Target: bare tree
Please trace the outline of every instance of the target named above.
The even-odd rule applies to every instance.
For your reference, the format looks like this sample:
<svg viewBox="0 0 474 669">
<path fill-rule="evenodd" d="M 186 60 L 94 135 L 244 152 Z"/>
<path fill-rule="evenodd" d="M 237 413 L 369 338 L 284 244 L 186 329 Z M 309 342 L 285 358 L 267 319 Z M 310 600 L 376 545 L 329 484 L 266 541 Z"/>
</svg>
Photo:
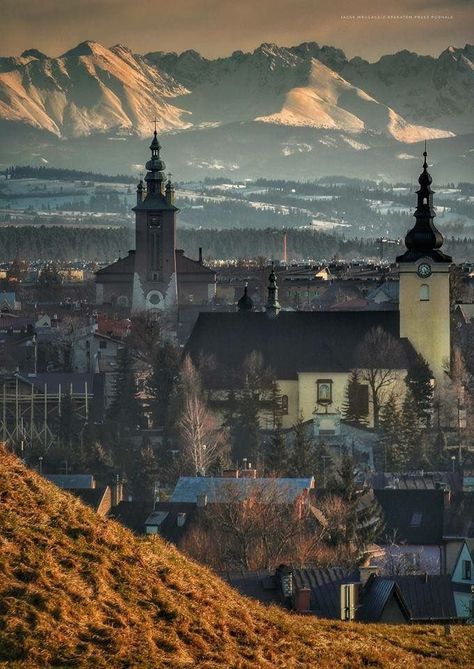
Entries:
<svg viewBox="0 0 474 669">
<path fill-rule="evenodd" d="M 220 492 L 221 498 L 218 503 L 209 504 L 201 514 L 198 523 L 185 539 L 181 547 L 193 557 L 202 560 L 216 568 L 273 569 L 283 561 L 298 564 L 316 563 L 320 561 L 327 565 L 337 550 L 325 543 L 336 524 L 344 523 L 345 505 L 339 500 L 329 499 L 317 508 L 309 503 L 307 496 L 301 495 L 295 501 L 289 498 L 287 489 L 278 484 L 277 480 L 265 482 L 250 481 L 245 493 L 240 486 L 231 481 Z"/>
<path fill-rule="evenodd" d="M 392 336 L 380 327 L 371 329 L 365 336 L 356 351 L 357 366 L 360 371 L 360 377 L 369 384 L 370 398 L 373 407 L 374 427 L 379 427 L 380 411 L 397 379 L 397 370 L 401 366 L 403 355 L 400 343 Z"/>
<path fill-rule="evenodd" d="M 186 397 L 179 423 L 179 428 L 183 449 L 183 454 L 186 460 L 190 461 L 195 475 L 205 475 L 222 454 L 226 444 L 226 434 L 224 430 L 217 427 L 216 422 L 204 403 L 195 393 Z"/>
</svg>

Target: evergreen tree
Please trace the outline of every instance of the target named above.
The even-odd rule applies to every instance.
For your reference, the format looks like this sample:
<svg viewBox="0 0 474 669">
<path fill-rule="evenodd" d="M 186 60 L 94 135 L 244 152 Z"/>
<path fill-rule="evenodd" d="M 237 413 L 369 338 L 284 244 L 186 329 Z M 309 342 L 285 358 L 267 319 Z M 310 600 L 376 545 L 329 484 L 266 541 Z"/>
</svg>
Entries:
<svg viewBox="0 0 474 669">
<path fill-rule="evenodd" d="M 134 370 L 133 369 L 133 359 L 129 348 L 126 344 L 119 352 L 118 357 L 118 371 L 115 386 L 114 398 L 108 410 L 108 419 L 112 422 L 119 428 L 132 430 L 143 426 L 143 416 L 142 405 L 137 396 L 137 388 Z"/>
<path fill-rule="evenodd" d="M 364 403 L 363 393 L 367 387 L 361 384 L 360 374 L 358 370 L 354 369 L 351 373 L 345 392 L 345 401 L 342 410 L 344 419 L 350 422 L 358 424 L 366 424 L 367 422 L 368 407 Z"/>
<path fill-rule="evenodd" d="M 178 348 L 169 342 L 163 342 L 156 350 L 153 360 L 153 364 L 152 373 L 149 380 L 149 387 L 153 395 L 150 405 L 152 412 L 155 426 L 163 426 L 167 424 L 168 420 L 168 410 L 173 387 L 178 377 L 180 362 L 180 353 Z"/>
<path fill-rule="evenodd" d="M 433 376 L 431 371 L 427 363 L 421 355 L 417 354 L 415 361 L 409 370 L 405 379 L 407 387 L 411 394 L 413 403 L 416 410 L 417 419 L 421 425 L 427 428 L 430 424 L 433 405 L 433 386 L 432 382 Z"/>
<path fill-rule="evenodd" d="M 419 424 L 419 416 L 417 407 L 412 392 L 409 390 L 406 391 L 402 407 L 400 423 L 401 423 L 398 457 L 400 470 L 404 470 L 409 466 L 417 468 L 422 467 L 426 467 L 426 462 L 421 451 L 421 430 Z"/>
<path fill-rule="evenodd" d="M 237 415 L 234 423 L 232 456 L 235 461 L 240 462 L 246 456 L 250 462 L 255 464 L 259 463 L 261 459 L 261 443 L 259 409 L 259 405 L 254 393 L 247 388 L 242 393 L 239 399 Z"/>
<path fill-rule="evenodd" d="M 391 393 L 381 410 L 379 427 L 380 431 L 379 448 L 381 455 L 383 471 L 397 471 L 400 465 L 400 433 L 401 429 L 400 414 L 395 394 Z"/>
<path fill-rule="evenodd" d="M 346 506 L 346 520 L 343 541 L 346 546 L 352 546 L 355 551 L 355 559 L 361 559 L 368 545 L 377 540 L 382 532 L 384 524 L 381 508 L 374 499 L 373 492 L 365 488 L 357 482 L 355 469 L 351 457 L 344 455 L 334 478 L 330 481 L 329 490 L 342 499 Z"/>
<path fill-rule="evenodd" d="M 287 475 L 288 463 L 288 450 L 286 438 L 281 425 L 281 421 L 277 419 L 277 423 L 272 433 L 265 452 L 265 468 L 267 472 L 281 477 Z"/>
<path fill-rule="evenodd" d="M 311 476 L 315 474 L 317 468 L 315 447 L 313 439 L 307 435 L 307 431 L 302 414 L 301 412 L 293 426 L 293 445 L 289 456 L 288 469 L 289 476 L 298 477 Z"/>
<path fill-rule="evenodd" d="M 133 462 L 130 465 L 129 478 L 132 492 L 134 499 L 148 503 L 151 508 L 155 500 L 155 486 L 158 474 L 158 468 L 156 458 L 153 449 L 150 444 L 144 444 L 134 454 Z"/>
</svg>

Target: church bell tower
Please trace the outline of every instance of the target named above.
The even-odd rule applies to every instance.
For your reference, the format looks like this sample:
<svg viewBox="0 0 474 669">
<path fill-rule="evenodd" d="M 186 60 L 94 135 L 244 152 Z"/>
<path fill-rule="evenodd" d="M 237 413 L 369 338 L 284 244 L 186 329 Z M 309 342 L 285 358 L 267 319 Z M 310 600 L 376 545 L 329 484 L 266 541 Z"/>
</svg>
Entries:
<svg viewBox="0 0 474 669">
<path fill-rule="evenodd" d="M 450 270 L 452 258 L 440 251 L 444 238 L 434 225 L 433 192 L 431 188 L 432 179 L 428 171 L 426 146 L 425 145 L 423 170 L 418 180 L 420 187 L 417 193 L 417 208 L 414 214 L 416 221 L 414 226 L 405 237 L 406 252 L 395 259 L 399 262 L 400 284 L 399 306 L 400 312 L 400 336 L 408 338 L 418 353 L 424 357 L 430 367 L 435 379 L 440 384 L 445 377 L 445 370 L 449 371 L 451 354 L 450 333 Z"/>
<path fill-rule="evenodd" d="M 132 312 L 147 310 L 164 310 L 174 307 L 177 302 L 176 249 L 176 214 L 178 210 L 174 205 L 174 189 L 170 179 L 165 183 L 165 164 L 160 157 L 160 146 L 155 128 L 153 139 L 150 146 L 151 158 L 146 164 L 145 186 L 141 179 L 137 188 L 137 203 L 133 210 L 136 217 L 136 244 L 132 302 Z"/>
</svg>

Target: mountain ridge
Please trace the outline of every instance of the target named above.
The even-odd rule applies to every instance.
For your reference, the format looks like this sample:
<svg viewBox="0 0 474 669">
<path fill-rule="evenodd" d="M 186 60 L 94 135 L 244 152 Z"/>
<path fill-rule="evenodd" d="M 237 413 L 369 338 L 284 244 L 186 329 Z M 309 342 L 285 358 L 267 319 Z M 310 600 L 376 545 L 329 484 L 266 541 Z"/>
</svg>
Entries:
<svg viewBox="0 0 474 669">
<path fill-rule="evenodd" d="M 26 123 L 66 138 L 106 131 L 148 135 L 154 116 L 161 132 L 174 132 L 211 124 L 255 120 L 264 117 L 278 123 L 286 98 L 308 86 L 317 60 L 335 78 L 339 77 L 396 115 L 398 125 L 426 128 L 433 131 L 426 136 L 437 137 L 451 136 L 469 126 L 465 104 L 474 96 L 467 85 L 474 77 L 474 47 L 467 45 L 463 48 L 447 47 L 437 59 L 405 51 L 383 56 L 374 64 L 357 57 L 348 60 L 342 49 L 309 41 L 293 47 L 282 47 L 272 43 L 263 43 L 252 52 L 234 51 L 231 56 L 209 60 L 192 49 L 181 53 L 150 52 L 143 55 L 134 53 L 123 44 L 107 47 L 87 39 L 54 59 L 31 48 L 18 57 L 0 57 L 0 119 Z M 339 127 L 340 121 L 324 122 L 327 111 L 313 105 L 312 112 L 285 125 L 316 127 Z M 374 131 L 393 135 L 391 122 L 387 121 L 384 127 L 369 127 L 362 119 L 358 131 Z M 421 105 L 412 99 L 417 84 L 423 92 Z M 335 117 L 344 116 L 344 110 L 334 109 Z M 429 111 L 425 110 L 427 94 L 431 102 Z M 401 141 L 411 141 L 407 131 Z"/>
</svg>

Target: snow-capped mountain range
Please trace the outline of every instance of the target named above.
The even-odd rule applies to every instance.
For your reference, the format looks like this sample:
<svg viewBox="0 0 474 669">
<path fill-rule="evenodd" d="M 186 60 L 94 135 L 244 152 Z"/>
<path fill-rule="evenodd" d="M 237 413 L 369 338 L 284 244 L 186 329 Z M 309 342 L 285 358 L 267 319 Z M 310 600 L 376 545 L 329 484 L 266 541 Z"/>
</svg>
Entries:
<svg viewBox="0 0 474 669">
<path fill-rule="evenodd" d="M 160 134 L 170 133 L 170 145 L 185 154 L 188 166 L 197 166 L 195 153 L 205 140 L 218 151 L 215 155 L 200 156 L 211 170 L 214 161 L 218 168 L 240 169 L 242 160 L 222 152 L 221 142 L 224 137 L 232 144 L 241 144 L 242 136 L 275 138 L 282 156 L 307 154 L 317 145 L 359 152 L 387 145 L 400 156 L 411 156 L 409 145 L 425 140 L 444 140 L 443 147 L 451 146 L 454 139 L 474 133 L 474 46 L 449 47 L 437 58 L 403 51 L 370 63 L 358 57 L 348 60 L 340 49 L 309 42 L 290 48 L 265 43 L 251 53 L 235 52 L 230 57 L 208 60 L 192 50 L 181 54 L 156 52 L 139 55 L 120 45 L 107 48 L 96 42 L 86 41 L 54 59 L 31 48 L 19 57 L 0 57 L 0 137 L 28 128 L 40 131 L 46 145 L 54 138 L 78 140 L 97 136 L 119 139 L 149 137 L 155 120 Z"/>
</svg>

